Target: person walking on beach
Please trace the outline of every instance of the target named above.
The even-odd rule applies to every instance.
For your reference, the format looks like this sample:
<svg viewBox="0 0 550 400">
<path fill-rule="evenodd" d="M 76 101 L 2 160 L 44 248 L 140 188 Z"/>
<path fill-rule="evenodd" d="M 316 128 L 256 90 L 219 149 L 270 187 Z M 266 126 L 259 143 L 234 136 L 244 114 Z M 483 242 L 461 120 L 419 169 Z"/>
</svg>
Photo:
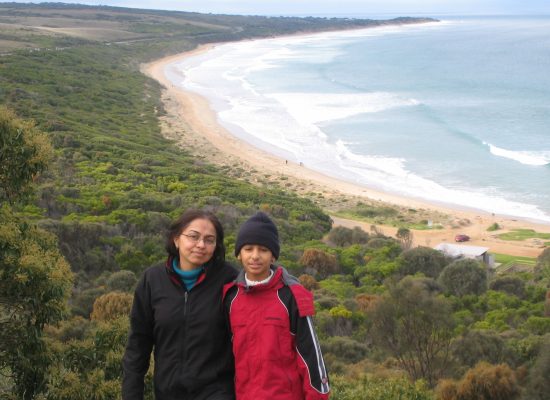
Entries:
<svg viewBox="0 0 550 400">
<path fill-rule="evenodd" d="M 166 248 L 168 253 L 166 265 L 152 267 L 146 270 L 136 289 L 130 317 L 130 330 L 123 363 L 122 399 L 127 400 L 142 400 L 144 395 L 144 377 L 149 367 L 151 351 L 154 350 L 154 390 L 156 400 L 234 400 L 234 368 L 230 338 L 222 306 L 222 289 L 225 284 L 235 279 L 238 271 L 225 261 L 224 235 L 222 225 L 214 214 L 206 211 L 190 209 L 171 225 L 167 238 Z"/>
<path fill-rule="evenodd" d="M 313 295 L 282 267 L 274 265 L 280 250 L 277 227 L 265 213 L 258 212 L 241 226 L 235 243 L 235 254 L 242 264 L 243 268 L 236 280 L 224 286 L 224 307 L 233 337 L 232 341 L 236 372 L 235 385 L 237 400 L 256 400 L 260 399 L 287 400 L 326 400 L 329 396 L 328 378 L 320 348 L 312 323 L 314 311 Z"/>
</svg>

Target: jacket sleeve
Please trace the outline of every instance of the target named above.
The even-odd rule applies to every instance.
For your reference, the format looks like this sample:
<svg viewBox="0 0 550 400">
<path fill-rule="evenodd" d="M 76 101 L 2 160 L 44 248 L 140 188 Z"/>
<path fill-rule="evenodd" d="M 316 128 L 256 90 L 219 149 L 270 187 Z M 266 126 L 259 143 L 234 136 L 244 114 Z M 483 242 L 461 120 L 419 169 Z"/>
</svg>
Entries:
<svg viewBox="0 0 550 400">
<path fill-rule="evenodd" d="M 314 308 L 311 293 L 304 288 L 300 286 L 292 288 L 293 297 L 292 295 L 289 311 L 291 330 L 295 337 L 296 348 L 298 353 L 297 361 L 299 373 L 302 379 L 302 383 L 304 399 L 309 400 L 328 400 L 330 391 L 328 377 L 321 351 L 320 345 L 313 325 L 312 316 Z"/>
<path fill-rule="evenodd" d="M 153 346 L 153 315 L 150 303 L 150 294 L 145 274 L 136 288 L 130 317 L 130 327 L 128 340 L 122 363 L 123 365 L 122 398 L 125 400 L 143 400 L 144 394 L 144 377 L 149 367 L 151 353 Z"/>
</svg>

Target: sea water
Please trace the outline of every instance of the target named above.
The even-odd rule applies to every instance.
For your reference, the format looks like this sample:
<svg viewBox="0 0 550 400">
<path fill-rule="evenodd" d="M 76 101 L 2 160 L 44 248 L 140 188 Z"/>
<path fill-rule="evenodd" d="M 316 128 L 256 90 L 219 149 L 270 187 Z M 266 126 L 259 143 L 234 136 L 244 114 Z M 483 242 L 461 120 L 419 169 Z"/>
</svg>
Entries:
<svg viewBox="0 0 550 400">
<path fill-rule="evenodd" d="M 550 17 L 501 17 L 497 18 L 454 18 L 426 24 L 396 26 L 239 42 L 220 45 L 205 53 L 169 64 L 166 71 L 172 82 L 208 98 L 221 123 L 234 135 L 266 151 L 336 178 L 391 193 L 441 204 L 550 223 Z"/>
</svg>

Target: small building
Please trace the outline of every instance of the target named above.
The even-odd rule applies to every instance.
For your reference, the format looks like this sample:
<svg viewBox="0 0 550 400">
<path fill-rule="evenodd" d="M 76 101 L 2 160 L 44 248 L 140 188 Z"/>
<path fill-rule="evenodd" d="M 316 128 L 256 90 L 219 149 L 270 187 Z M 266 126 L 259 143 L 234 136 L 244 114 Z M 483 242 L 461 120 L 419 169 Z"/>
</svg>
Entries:
<svg viewBox="0 0 550 400">
<path fill-rule="evenodd" d="M 495 265 L 494 256 L 488 252 L 489 248 L 485 247 L 478 246 L 466 245 L 447 243 L 441 243 L 433 248 L 444 253 L 446 256 L 457 259 L 462 258 L 474 259 L 484 263 L 493 269 Z"/>
</svg>

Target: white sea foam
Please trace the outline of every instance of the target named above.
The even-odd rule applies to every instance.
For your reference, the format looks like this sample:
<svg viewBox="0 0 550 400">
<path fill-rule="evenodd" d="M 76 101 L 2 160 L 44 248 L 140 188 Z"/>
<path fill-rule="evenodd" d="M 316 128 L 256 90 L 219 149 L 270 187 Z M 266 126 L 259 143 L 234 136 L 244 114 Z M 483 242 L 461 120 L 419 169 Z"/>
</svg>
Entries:
<svg viewBox="0 0 550 400">
<path fill-rule="evenodd" d="M 406 168 L 406 160 L 382 157 L 357 155 L 348 149 L 343 142 L 338 142 L 336 146 L 340 169 L 349 172 L 342 177 L 358 183 L 376 187 L 386 191 L 445 204 L 452 204 L 464 207 L 481 210 L 493 213 L 520 217 L 543 221 L 550 222 L 550 217 L 534 205 L 514 201 L 506 200 L 503 196 L 490 188 L 482 189 L 462 187 L 448 188 L 410 172 Z"/>
<path fill-rule="evenodd" d="M 497 156 L 507 158 L 521 163 L 527 165 L 538 166 L 542 166 L 550 164 L 550 151 L 517 151 L 507 150 L 493 145 L 485 142 L 483 143 L 489 147 L 491 153 Z"/>
<path fill-rule="evenodd" d="M 401 96 L 397 94 L 381 92 L 375 92 L 373 93 L 279 93 L 269 94 L 268 97 L 272 98 L 285 107 L 288 113 L 296 120 L 304 124 L 314 124 L 322 122 L 337 120 L 364 113 L 373 113 L 383 111 L 395 107 L 417 105 L 418 101 Z"/>
</svg>

